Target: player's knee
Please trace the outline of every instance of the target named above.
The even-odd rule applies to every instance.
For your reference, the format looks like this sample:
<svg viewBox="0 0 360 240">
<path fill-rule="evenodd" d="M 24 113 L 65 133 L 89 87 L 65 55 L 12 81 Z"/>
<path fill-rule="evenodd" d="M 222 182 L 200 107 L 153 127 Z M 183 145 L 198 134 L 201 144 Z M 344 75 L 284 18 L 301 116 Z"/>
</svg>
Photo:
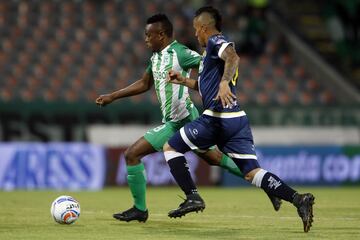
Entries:
<svg viewBox="0 0 360 240">
<path fill-rule="evenodd" d="M 163 147 L 163 150 L 164 152 L 169 151 L 176 151 L 166 142 Z"/>
<path fill-rule="evenodd" d="M 212 160 L 214 159 L 210 159 L 202 158 L 211 166 L 220 166 L 220 163 L 216 161 Z"/>
<path fill-rule="evenodd" d="M 132 166 L 132 165 L 136 165 L 140 163 L 140 157 L 139 159 L 138 155 L 135 150 L 131 147 L 129 147 L 125 152 L 124 157 L 125 155 L 126 164 Z"/>
<path fill-rule="evenodd" d="M 252 182 L 253 179 L 256 174 L 260 169 L 261 171 L 261 168 L 256 168 L 252 170 L 246 174 L 244 178 L 246 178 L 244 179 L 250 182 Z"/>
</svg>

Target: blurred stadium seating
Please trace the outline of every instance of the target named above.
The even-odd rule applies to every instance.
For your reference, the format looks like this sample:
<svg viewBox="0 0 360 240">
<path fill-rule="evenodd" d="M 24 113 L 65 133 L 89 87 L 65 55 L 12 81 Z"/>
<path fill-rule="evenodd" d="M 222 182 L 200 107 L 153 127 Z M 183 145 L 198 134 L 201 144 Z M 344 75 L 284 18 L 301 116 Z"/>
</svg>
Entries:
<svg viewBox="0 0 360 240">
<path fill-rule="evenodd" d="M 300 1 L 295 4 L 290 0 L 279 0 L 273 2 L 274 7 L 287 23 L 306 41 L 329 62 L 340 71 L 348 78 L 350 83 L 360 89 L 360 0 L 321 0 L 317 1 L 307 0 Z"/>
<path fill-rule="evenodd" d="M 223 32 L 236 42 L 237 49 L 241 57 L 240 80 L 238 84 L 240 101 L 245 104 L 270 105 L 286 106 L 291 105 L 331 105 L 339 102 L 334 93 L 315 79 L 300 63 L 296 61 L 288 50 L 286 40 L 280 36 L 275 36 L 268 33 L 264 14 L 266 6 L 258 9 L 244 1 L 226 1 L 226 5 L 219 1 L 144 1 L 118 1 L 114 0 L 104 1 L 26 1 L 10 0 L 0 2 L 0 101 L 9 102 L 16 100 L 31 102 L 36 100 L 76 102 L 81 101 L 93 102 L 97 96 L 123 87 L 131 83 L 141 75 L 148 61 L 150 54 L 144 43 L 144 29 L 146 18 L 157 12 L 166 12 L 174 24 L 176 39 L 196 50 L 197 42 L 193 35 L 191 20 L 194 10 L 199 6 L 199 2 L 209 2 L 220 8 L 225 19 Z M 135 102 L 146 101 L 157 102 L 154 91 L 131 99 Z M 199 103 L 199 97 L 194 93 L 193 99 Z"/>
</svg>

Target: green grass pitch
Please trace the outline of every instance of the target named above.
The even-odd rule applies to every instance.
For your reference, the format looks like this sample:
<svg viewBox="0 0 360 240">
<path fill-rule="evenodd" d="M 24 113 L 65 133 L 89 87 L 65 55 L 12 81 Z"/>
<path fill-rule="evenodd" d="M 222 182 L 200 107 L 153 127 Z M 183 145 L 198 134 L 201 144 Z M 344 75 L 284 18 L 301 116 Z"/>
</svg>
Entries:
<svg viewBox="0 0 360 240">
<path fill-rule="evenodd" d="M 360 239 L 360 187 L 338 188 L 300 188 L 300 192 L 309 191 L 315 195 L 314 216 L 314 224 L 309 233 L 303 233 L 302 224 L 293 206 L 284 202 L 279 212 L 275 212 L 263 191 L 255 188 L 214 188 L 200 187 L 200 192 L 206 202 L 206 209 L 201 213 L 192 213 L 182 218 L 173 219 L 167 218 L 167 212 L 171 209 L 177 207 L 182 200 L 176 195 L 183 195 L 178 188 L 149 188 L 147 197 L 150 215 L 147 223 L 131 222 L 120 222 L 112 218 L 112 214 L 120 210 L 124 210 L 131 206 L 131 198 L 128 188 L 108 188 L 99 192 L 22 191 L 6 192 L 0 192 L 0 240 L 15 239 L 123 239 L 139 240 L 154 239 L 158 240 L 183 239 L 189 240 L 210 239 L 220 240 L 225 239 Z M 50 205 L 55 198 L 64 194 L 68 194 L 78 199 L 81 205 L 81 217 L 74 225 L 61 225 L 54 222 L 50 215 Z"/>
</svg>

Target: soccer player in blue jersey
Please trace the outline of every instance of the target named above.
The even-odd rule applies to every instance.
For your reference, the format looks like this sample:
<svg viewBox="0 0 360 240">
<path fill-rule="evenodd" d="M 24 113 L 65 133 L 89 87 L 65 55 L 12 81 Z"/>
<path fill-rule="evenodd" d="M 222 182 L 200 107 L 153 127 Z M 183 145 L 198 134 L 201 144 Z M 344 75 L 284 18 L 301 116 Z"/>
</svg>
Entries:
<svg viewBox="0 0 360 240">
<path fill-rule="evenodd" d="M 176 209 L 169 212 L 169 217 L 180 217 L 190 212 L 201 211 L 205 208 L 205 203 L 200 196 L 188 170 L 184 153 L 190 150 L 204 150 L 216 144 L 223 153 L 231 157 L 241 171 L 245 174 L 245 179 L 254 185 L 263 189 L 268 193 L 291 203 L 296 207 L 299 215 L 302 219 L 305 233 L 309 231 L 313 220 L 313 212 L 314 196 L 310 193 L 300 194 L 286 184 L 276 175 L 261 168 L 257 160 L 251 129 L 246 114 L 240 107 L 235 94 L 238 71 L 239 58 L 234 49 L 233 43 L 228 41 L 226 37 L 221 33 L 221 17 L 218 11 L 212 7 L 203 7 L 196 12 L 193 24 L 198 41 L 205 50 L 200 64 L 198 81 L 188 78 L 173 70 L 169 71 L 169 82 L 180 84 L 200 91 L 205 111 L 198 119 L 186 124 L 170 138 L 163 148 L 165 157 L 170 167 L 172 175 L 186 195 L 185 201 Z"/>
</svg>

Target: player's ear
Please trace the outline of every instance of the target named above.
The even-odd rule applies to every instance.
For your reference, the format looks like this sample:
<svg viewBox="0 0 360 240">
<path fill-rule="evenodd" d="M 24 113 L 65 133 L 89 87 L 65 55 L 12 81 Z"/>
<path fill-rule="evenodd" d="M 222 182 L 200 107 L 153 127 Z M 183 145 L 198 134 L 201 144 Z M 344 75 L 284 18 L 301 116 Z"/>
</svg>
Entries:
<svg viewBox="0 0 360 240">
<path fill-rule="evenodd" d="M 160 31 L 159 33 L 159 37 L 161 40 L 164 39 L 165 35 L 165 32 L 164 31 Z"/>
<path fill-rule="evenodd" d="M 207 30 L 207 25 L 202 25 L 201 30 L 204 34 Z"/>
</svg>

